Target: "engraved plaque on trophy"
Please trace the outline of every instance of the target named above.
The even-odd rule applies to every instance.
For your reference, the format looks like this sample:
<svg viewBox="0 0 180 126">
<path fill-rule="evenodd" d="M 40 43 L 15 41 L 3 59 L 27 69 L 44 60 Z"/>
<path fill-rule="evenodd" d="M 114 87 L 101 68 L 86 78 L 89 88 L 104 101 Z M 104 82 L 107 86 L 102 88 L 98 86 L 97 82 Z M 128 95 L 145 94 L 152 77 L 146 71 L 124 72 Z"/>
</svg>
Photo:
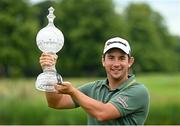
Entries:
<svg viewBox="0 0 180 126">
<path fill-rule="evenodd" d="M 49 13 L 47 17 L 48 19 L 48 25 L 39 31 L 36 37 L 36 42 L 39 49 L 43 52 L 51 53 L 55 55 L 56 55 L 57 52 L 61 50 L 64 44 L 64 37 L 62 32 L 57 28 L 55 26 L 53 20 L 54 22 L 55 15 L 53 14 L 54 10 L 53 6 L 48 9 L 49 11 Z M 60 83 L 63 81 L 61 75 L 56 72 L 55 65 L 51 66 L 45 66 L 45 68 L 43 68 L 43 73 L 39 74 L 36 80 L 35 85 L 36 89 L 40 90 L 41 91 L 51 92 L 55 92 L 54 85 L 55 84 Z"/>
</svg>

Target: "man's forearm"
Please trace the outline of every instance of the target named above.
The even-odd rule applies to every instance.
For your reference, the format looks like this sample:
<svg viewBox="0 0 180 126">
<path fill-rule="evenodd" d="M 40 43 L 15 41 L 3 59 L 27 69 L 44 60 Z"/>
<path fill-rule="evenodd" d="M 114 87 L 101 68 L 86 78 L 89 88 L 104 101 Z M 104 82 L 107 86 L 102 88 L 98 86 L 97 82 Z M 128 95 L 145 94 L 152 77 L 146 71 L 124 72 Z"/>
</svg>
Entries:
<svg viewBox="0 0 180 126">
<path fill-rule="evenodd" d="M 105 104 L 101 102 L 91 98 L 87 96 L 78 90 L 77 89 L 73 89 L 75 90 L 71 93 L 71 97 L 78 102 L 79 105 L 86 111 L 90 114 L 95 117 L 99 120 L 101 120 L 101 117 L 104 113 L 104 108 Z"/>
<path fill-rule="evenodd" d="M 61 100 L 63 94 L 59 94 L 52 92 L 47 92 L 45 93 L 48 104 L 49 107 L 54 108 L 58 108 L 59 100 Z"/>
<path fill-rule="evenodd" d="M 119 112 L 113 104 L 109 103 L 104 103 L 100 101 L 94 100 L 96 99 L 91 98 L 84 94 L 74 87 L 72 85 L 70 82 L 64 82 L 60 85 L 56 85 L 55 88 L 58 91 L 56 92 L 62 93 L 64 94 L 62 100 L 61 101 L 63 102 L 60 102 L 66 105 L 63 106 L 67 106 L 68 105 L 64 103 L 66 102 L 68 98 L 69 100 L 67 101 L 71 101 L 70 104 L 71 106 L 69 107 L 76 107 L 71 105 L 74 105 L 74 102 L 72 100 L 72 98 L 87 112 L 91 115 L 95 117 L 96 119 L 100 121 L 104 121 L 118 118 L 120 117 L 120 113 Z M 68 96 L 66 98 L 64 96 Z"/>
<path fill-rule="evenodd" d="M 75 107 L 75 105 L 70 95 L 66 94 L 51 93 L 46 92 L 46 97 L 48 104 L 49 107 L 57 109 L 70 109 Z"/>
</svg>

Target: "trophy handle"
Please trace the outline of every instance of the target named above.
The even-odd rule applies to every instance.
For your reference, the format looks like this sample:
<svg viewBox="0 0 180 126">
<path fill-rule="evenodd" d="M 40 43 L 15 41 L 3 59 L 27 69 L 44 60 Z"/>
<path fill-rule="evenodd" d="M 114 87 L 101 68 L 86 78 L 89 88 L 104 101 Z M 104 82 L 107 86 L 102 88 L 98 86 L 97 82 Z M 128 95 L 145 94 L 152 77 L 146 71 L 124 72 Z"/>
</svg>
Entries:
<svg viewBox="0 0 180 126">
<path fill-rule="evenodd" d="M 56 84 L 62 84 L 63 80 L 61 75 L 56 72 L 57 81 L 58 83 Z"/>
</svg>

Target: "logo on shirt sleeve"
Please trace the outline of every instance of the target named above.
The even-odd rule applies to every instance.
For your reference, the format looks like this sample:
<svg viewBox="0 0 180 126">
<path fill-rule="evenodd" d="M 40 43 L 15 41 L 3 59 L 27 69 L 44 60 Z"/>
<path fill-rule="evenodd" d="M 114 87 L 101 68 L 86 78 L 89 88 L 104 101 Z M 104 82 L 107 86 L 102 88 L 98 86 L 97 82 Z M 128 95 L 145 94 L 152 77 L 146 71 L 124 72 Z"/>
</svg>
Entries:
<svg viewBox="0 0 180 126">
<path fill-rule="evenodd" d="M 118 97 L 117 100 L 124 108 L 128 108 L 128 104 L 127 103 L 128 97 L 126 96 L 122 97 Z"/>
</svg>

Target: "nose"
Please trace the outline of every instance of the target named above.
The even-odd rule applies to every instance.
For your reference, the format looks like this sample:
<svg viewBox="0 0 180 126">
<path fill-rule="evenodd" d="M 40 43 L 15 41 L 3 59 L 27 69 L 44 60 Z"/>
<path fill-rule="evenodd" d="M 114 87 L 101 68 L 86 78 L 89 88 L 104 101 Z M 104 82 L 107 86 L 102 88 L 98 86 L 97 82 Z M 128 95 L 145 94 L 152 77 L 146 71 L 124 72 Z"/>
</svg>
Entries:
<svg viewBox="0 0 180 126">
<path fill-rule="evenodd" d="M 113 65 L 115 67 L 116 67 L 120 66 L 121 62 L 120 64 L 120 60 L 116 59 L 115 58 Z"/>
</svg>

